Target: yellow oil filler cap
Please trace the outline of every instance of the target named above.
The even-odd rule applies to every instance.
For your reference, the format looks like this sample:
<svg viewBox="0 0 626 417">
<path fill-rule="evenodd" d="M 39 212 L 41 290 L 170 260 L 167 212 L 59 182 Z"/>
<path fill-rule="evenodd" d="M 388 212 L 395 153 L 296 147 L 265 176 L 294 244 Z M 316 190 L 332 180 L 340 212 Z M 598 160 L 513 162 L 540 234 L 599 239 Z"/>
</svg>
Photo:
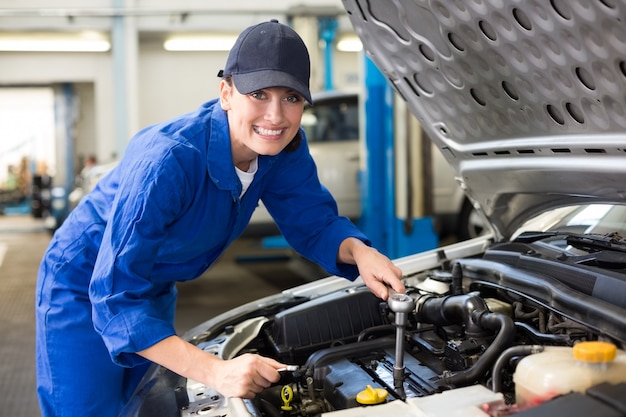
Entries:
<svg viewBox="0 0 626 417">
<path fill-rule="evenodd" d="M 573 355 L 576 360 L 589 363 L 601 363 L 612 362 L 616 357 L 617 349 L 615 345 L 609 342 L 591 341 L 577 343 L 573 347 Z"/>
<path fill-rule="evenodd" d="M 292 388 L 288 385 L 284 385 L 281 390 L 281 398 L 283 402 L 283 405 L 281 406 L 281 410 L 286 411 L 290 411 L 294 408 L 289 404 L 293 401 L 294 396 Z"/>
<path fill-rule="evenodd" d="M 384 389 L 380 388 L 374 388 L 368 384 L 365 390 L 358 393 L 356 397 L 356 401 L 360 404 L 367 405 L 373 405 L 383 403 L 388 396 L 388 392 Z"/>
</svg>

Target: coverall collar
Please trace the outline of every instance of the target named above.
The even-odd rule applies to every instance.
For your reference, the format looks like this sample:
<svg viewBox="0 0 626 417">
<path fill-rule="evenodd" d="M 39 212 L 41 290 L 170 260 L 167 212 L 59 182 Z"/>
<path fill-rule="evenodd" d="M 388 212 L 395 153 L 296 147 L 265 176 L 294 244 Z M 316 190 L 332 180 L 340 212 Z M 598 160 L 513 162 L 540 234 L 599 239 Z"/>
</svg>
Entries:
<svg viewBox="0 0 626 417">
<path fill-rule="evenodd" d="M 211 125 L 209 139 L 207 157 L 207 169 L 210 176 L 217 188 L 224 190 L 231 190 L 234 196 L 238 196 L 241 191 L 241 184 L 237 176 L 232 158 L 232 153 L 227 113 L 216 103 L 210 119 Z M 284 151 L 275 156 L 259 155 L 258 162 L 258 169 L 253 184 L 266 173 L 275 162 L 280 158 Z M 229 160 L 229 164 L 224 162 Z"/>
</svg>

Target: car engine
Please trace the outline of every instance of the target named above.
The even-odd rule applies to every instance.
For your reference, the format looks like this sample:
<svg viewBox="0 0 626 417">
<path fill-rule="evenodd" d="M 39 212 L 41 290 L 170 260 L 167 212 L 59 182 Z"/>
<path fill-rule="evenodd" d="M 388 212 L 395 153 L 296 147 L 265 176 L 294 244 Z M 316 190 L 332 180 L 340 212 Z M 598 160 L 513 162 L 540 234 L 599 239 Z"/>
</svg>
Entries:
<svg viewBox="0 0 626 417">
<path fill-rule="evenodd" d="M 609 397 L 626 407 L 626 352 L 622 351 L 626 336 L 623 320 L 626 312 L 626 282 L 619 262 L 608 268 L 597 259 L 576 260 L 575 265 L 559 256 L 556 250 L 520 241 L 495 245 L 480 257 L 461 259 L 405 278 L 406 294 L 391 294 L 386 302 L 376 297 L 363 285 L 355 285 L 317 297 L 288 297 L 250 313 L 240 315 L 194 338 L 198 347 L 224 359 L 247 353 L 257 353 L 291 365 L 281 373 L 281 380 L 251 400 L 229 399 L 203 384 L 171 374 L 168 379 L 158 374 L 162 390 L 150 387 L 150 395 L 161 399 L 144 404 L 158 404 L 159 409 L 170 407 L 172 416 L 335 417 L 396 415 L 409 416 L 501 416 L 513 414 L 524 416 L 561 415 L 576 416 L 587 407 L 598 410 L 597 399 Z M 596 342 L 613 345 L 618 352 L 610 376 L 589 382 L 586 395 L 581 388 L 563 389 L 571 397 L 562 404 L 576 404 L 576 410 L 566 411 L 572 405 L 563 405 L 545 415 L 541 410 L 557 403 L 558 391 L 544 396 L 520 391 L 524 382 L 518 369 L 524 360 L 545 351 L 568 351 L 581 342 Z M 543 366 L 546 379 L 580 379 L 569 374 L 570 362 L 562 371 L 550 373 L 549 365 Z M 150 415 L 150 409 L 144 409 L 137 415 Z M 591 388 L 601 391 L 594 398 Z M 159 367 L 160 374 L 170 372 Z"/>
</svg>

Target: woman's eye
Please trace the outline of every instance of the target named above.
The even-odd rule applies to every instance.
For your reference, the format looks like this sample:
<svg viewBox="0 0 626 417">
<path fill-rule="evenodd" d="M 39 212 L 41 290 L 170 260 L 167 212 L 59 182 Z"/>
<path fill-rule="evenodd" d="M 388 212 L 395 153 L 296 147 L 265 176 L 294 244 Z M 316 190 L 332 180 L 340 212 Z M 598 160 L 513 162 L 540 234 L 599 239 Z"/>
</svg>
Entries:
<svg viewBox="0 0 626 417">
<path fill-rule="evenodd" d="M 290 95 L 286 97 L 286 100 L 290 103 L 297 103 L 301 101 L 302 100 L 300 96 L 298 95 Z"/>
<path fill-rule="evenodd" d="M 265 98 L 265 94 L 261 91 L 255 91 L 251 93 L 250 92 L 250 96 L 256 99 L 260 100 Z"/>
</svg>

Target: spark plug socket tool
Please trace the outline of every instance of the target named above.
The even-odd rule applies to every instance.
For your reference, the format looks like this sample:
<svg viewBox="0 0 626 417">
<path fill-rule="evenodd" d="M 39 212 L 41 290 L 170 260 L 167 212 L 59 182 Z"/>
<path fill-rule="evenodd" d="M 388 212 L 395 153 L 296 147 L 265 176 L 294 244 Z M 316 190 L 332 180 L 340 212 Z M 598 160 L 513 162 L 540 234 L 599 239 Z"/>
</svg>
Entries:
<svg viewBox="0 0 626 417">
<path fill-rule="evenodd" d="M 396 338 L 395 349 L 395 362 L 393 372 L 394 386 L 404 398 L 403 392 L 404 372 L 404 334 L 408 319 L 408 315 L 415 307 L 415 303 L 412 297 L 406 294 L 398 293 L 394 291 L 390 290 L 387 303 L 391 311 L 395 313 Z"/>
</svg>

